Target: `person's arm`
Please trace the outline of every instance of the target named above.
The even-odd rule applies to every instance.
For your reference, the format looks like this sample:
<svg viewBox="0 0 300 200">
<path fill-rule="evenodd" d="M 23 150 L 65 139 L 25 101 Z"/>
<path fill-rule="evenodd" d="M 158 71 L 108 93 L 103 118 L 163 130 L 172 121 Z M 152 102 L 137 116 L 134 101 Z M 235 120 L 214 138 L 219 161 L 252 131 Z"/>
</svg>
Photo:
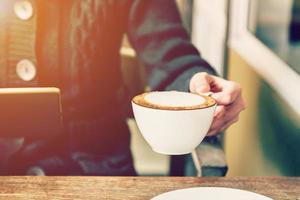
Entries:
<svg viewBox="0 0 300 200">
<path fill-rule="evenodd" d="M 133 3 L 129 13 L 128 36 L 140 59 L 144 62 L 149 79 L 149 85 L 152 90 L 168 90 L 172 89 L 186 91 L 190 91 L 196 93 L 213 92 L 212 96 L 218 104 L 215 114 L 214 120 L 208 135 L 213 135 L 225 129 L 238 120 L 239 113 L 245 108 L 245 104 L 241 94 L 241 89 L 239 85 L 232 81 L 225 80 L 216 76 L 213 68 L 205 61 L 201 57 L 198 51 L 191 43 L 188 35 L 181 22 L 179 13 L 174 0 L 136 0 Z"/>
<path fill-rule="evenodd" d="M 193 74 L 200 72 L 206 72 L 211 74 L 215 74 L 214 69 L 205 61 L 201 58 L 198 51 L 190 42 L 189 36 L 183 26 L 174 0 L 136 0 L 132 5 L 129 15 L 128 33 L 129 39 L 139 57 L 143 62 L 145 64 L 148 77 L 149 86 L 154 90 L 168 90 L 173 89 L 185 91 L 189 91 L 189 81 Z"/>
</svg>

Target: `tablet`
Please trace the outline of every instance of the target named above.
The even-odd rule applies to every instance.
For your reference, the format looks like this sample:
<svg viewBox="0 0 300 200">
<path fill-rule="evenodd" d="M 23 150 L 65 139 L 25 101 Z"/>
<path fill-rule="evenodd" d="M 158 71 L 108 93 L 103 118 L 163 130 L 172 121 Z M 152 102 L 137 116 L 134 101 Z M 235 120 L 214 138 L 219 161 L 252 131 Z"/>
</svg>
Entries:
<svg viewBox="0 0 300 200">
<path fill-rule="evenodd" d="M 43 137 L 52 136 L 56 134 L 60 134 L 62 130 L 62 112 L 60 96 L 60 90 L 57 88 L 0 88 L 0 137 Z"/>
</svg>

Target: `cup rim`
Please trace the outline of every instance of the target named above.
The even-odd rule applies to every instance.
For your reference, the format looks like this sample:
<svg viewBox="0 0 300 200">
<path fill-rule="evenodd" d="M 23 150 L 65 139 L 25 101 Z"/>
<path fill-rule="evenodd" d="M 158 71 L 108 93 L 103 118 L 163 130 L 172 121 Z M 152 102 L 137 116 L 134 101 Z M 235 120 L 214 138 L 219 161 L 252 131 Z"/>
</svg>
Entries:
<svg viewBox="0 0 300 200">
<path fill-rule="evenodd" d="M 205 102 L 201 104 L 197 105 L 189 106 L 169 106 L 159 105 L 152 103 L 148 101 L 144 98 L 147 94 L 154 92 L 161 92 L 159 91 L 153 91 L 151 92 L 147 92 L 134 96 L 131 101 L 132 103 L 142 107 L 147 108 L 158 110 L 174 111 L 178 111 L 197 110 L 204 109 L 212 107 L 216 105 L 216 101 L 210 96 L 205 95 L 196 93 L 191 93 L 202 97 L 205 99 Z M 143 103 L 141 103 L 141 99 L 143 99 Z"/>
</svg>

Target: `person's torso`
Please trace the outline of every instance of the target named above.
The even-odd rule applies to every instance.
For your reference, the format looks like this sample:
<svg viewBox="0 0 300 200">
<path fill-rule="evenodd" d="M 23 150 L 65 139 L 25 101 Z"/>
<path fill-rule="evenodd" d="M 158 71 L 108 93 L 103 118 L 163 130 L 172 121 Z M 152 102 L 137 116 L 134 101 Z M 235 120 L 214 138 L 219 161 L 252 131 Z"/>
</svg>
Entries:
<svg viewBox="0 0 300 200">
<path fill-rule="evenodd" d="M 0 87 L 57 87 L 61 89 L 63 114 L 65 128 L 72 135 L 90 133 L 92 138 L 83 145 L 89 145 L 90 141 L 99 142 L 95 139 L 101 130 L 101 135 L 110 135 L 108 139 L 110 144 L 118 138 L 114 138 L 119 131 L 124 130 L 124 136 L 128 138 L 128 131 L 115 125 L 112 121 L 124 121 L 121 110 L 124 91 L 121 74 L 119 51 L 123 35 L 127 27 L 127 18 L 131 1 L 123 0 L 5 0 L 0 1 Z M 79 137 L 77 142 L 82 143 Z"/>
<path fill-rule="evenodd" d="M 63 109 L 67 116 L 78 117 L 93 117 L 115 103 L 117 93 L 122 93 L 121 87 L 122 83 L 119 50 L 123 34 L 127 27 L 127 18 L 130 2 L 126 0 L 66 0 L 62 1 L 58 0 L 5 0 L 0 2 L 0 24 L 1 28 L 0 37 L 0 87 L 34 87 L 38 86 L 45 87 L 50 86 L 59 87 L 62 92 Z"/>
</svg>

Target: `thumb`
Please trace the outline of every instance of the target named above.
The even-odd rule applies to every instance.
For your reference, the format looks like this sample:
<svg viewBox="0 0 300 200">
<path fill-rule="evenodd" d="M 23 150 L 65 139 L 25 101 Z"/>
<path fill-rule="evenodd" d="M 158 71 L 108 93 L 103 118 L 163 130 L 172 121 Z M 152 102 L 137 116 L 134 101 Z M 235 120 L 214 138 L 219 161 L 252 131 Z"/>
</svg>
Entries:
<svg viewBox="0 0 300 200">
<path fill-rule="evenodd" d="M 210 91 L 210 86 L 207 82 L 203 83 L 197 82 L 195 85 L 195 92 L 198 93 L 206 93 Z"/>
<path fill-rule="evenodd" d="M 211 88 L 210 89 L 210 84 L 212 80 L 211 79 L 210 75 L 204 72 L 200 73 L 198 73 L 193 76 L 190 82 L 190 91 L 196 93 L 205 93 L 209 92 Z"/>
</svg>

